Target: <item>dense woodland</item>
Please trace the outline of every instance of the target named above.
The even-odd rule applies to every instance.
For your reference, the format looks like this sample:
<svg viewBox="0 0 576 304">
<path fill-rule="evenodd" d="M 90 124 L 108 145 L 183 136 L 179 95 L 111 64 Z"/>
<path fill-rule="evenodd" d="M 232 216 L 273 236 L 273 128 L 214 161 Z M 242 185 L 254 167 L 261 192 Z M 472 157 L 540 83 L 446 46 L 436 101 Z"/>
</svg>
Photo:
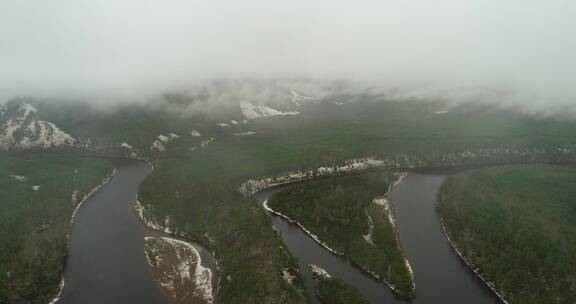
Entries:
<svg viewBox="0 0 576 304">
<path fill-rule="evenodd" d="M 557 303 L 576 303 L 576 168 L 546 165 L 516 165 L 475 170 L 459 174 L 450 178 L 442 185 L 439 195 L 439 210 L 449 235 L 470 262 L 478 266 L 488 280 L 495 283 L 497 288 L 510 303 L 528 304 Z"/>
<path fill-rule="evenodd" d="M 386 281 L 395 286 L 402 295 L 411 296 L 413 292 L 412 287 L 412 280 L 404 261 L 404 254 L 397 238 L 395 228 L 389 222 L 387 213 L 383 206 L 377 205 L 371 201 L 377 197 L 385 194 L 394 177 L 391 172 L 383 172 L 334 178 L 298 185 L 273 195 L 270 199 L 268 204 L 271 208 L 284 214 L 297 221 L 316 235 L 331 248 L 343 253 L 359 266 L 376 273 Z M 363 236 L 369 233 L 369 223 L 368 214 L 373 221 L 372 242 L 367 241 Z"/>
<path fill-rule="evenodd" d="M 0 156 L 0 303 L 47 303 L 55 296 L 61 283 L 64 259 L 67 252 L 67 235 L 70 230 L 70 218 L 77 202 L 106 176 L 112 172 L 113 164 L 106 160 L 66 156 L 36 155 L 18 156 Z M 73 200 L 73 193 L 77 190 L 77 200 Z M 37 191 L 32 188 L 38 185 Z"/>
<path fill-rule="evenodd" d="M 303 170 L 333 165 L 343 160 L 362 157 L 400 157 L 404 155 L 437 156 L 447 152 L 475 151 L 479 149 L 518 149 L 544 147 L 552 149 L 576 143 L 575 122 L 522 115 L 489 107 L 465 106 L 453 109 L 441 101 L 404 100 L 399 102 L 388 97 L 372 94 L 335 95 L 301 106 L 298 116 L 267 117 L 221 128 L 217 122 L 243 119 L 236 100 L 233 111 L 217 111 L 217 117 L 205 111 L 191 112 L 186 109 L 196 107 L 197 101 L 184 95 L 167 96 L 150 104 L 132 104 L 120 105 L 108 111 L 101 111 L 86 104 L 47 102 L 37 104 L 39 118 L 53 123 L 77 139 L 91 138 L 92 142 L 117 146 L 125 140 L 141 156 L 151 159 L 156 167 L 140 187 L 140 196 L 151 217 L 161 223 L 170 218 L 169 228 L 183 232 L 214 250 L 222 272 L 222 278 L 219 299 L 221 303 L 303 302 L 306 298 L 301 283 L 289 284 L 283 279 L 282 271 L 287 269 L 297 274 L 297 265 L 274 231 L 266 214 L 252 199 L 238 194 L 238 186 L 249 178 L 280 175 L 295 170 Z M 151 151 L 150 146 L 159 134 L 177 133 L 179 138 L 167 143 L 165 151 Z M 215 138 L 205 149 L 190 150 L 209 138 Z M 234 132 L 257 131 L 253 136 L 236 136 Z M 192 128 L 203 134 L 198 137 L 189 136 Z M 447 109 L 451 111 L 440 116 L 434 112 Z"/>
<path fill-rule="evenodd" d="M 358 290 L 339 279 L 334 277 L 326 278 L 317 278 L 315 279 L 318 296 L 322 304 L 371 304 Z"/>
</svg>

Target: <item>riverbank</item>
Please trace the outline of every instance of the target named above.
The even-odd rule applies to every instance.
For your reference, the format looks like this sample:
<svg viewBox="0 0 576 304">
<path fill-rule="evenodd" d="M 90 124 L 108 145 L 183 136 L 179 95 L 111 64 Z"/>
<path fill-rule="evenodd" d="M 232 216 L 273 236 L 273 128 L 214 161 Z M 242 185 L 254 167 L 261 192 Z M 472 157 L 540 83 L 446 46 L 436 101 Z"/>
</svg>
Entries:
<svg viewBox="0 0 576 304">
<path fill-rule="evenodd" d="M 345 283 L 339 279 L 331 276 L 325 269 L 313 264 L 309 264 L 308 266 L 311 270 L 315 284 L 315 290 L 318 297 L 322 303 L 329 304 L 369 304 L 370 302 L 355 288 Z"/>
<path fill-rule="evenodd" d="M 497 290 L 495 284 L 488 279 L 486 275 L 482 272 L 478 266 L 474 264 L 466 258 L 462 252 L 455 243 L 451 239 L 444 223 L 442 217 L 440 220 L 444 234 L 447 240 L 451 247 L 454 251 L 459 257 L 478 277 L 504 304 L 509 304 L 504 295 L 501 291 Z"/>
<path fill-rule="evenodd" d="M 402 246 L 402 245 L 397 226 L 397 219 L 394 210 L 393 203 L 391 203 L 390 195 L 395 187 L 401 184 L 403 179 L 409 174 L 402 171 L 402 173 L 395 173 L 396 179 L 389 186 L 387 191 L 383 196 L 373 199 L 372 203 L 379 207 L 382 207 L 385 217 L 392 228 L 394 232 L 399 251 L 400 251 L 403 257 L 405 266 L 409 273 L 411 284 L 412 285 L 408 293 L 400 289 L 391 282 L 374 271 L 370 269 L 367 265 L 357 264 L 361 269 L 367 272 L 375 278 L 381 280 L 397 294 L 404 297 L 411 298 L 415 295 L 415 289 L 416 289 L 413 271 L 408 258 Z M 368 238 L 371 243 L 375 245 L 372 240 L 372 230 L 375 222 L 369 214 L 367 209 L 366 213 L 368 217 L 370 226 L 370 233 L 366 238 L 368 242 Z"/>
<path fill-rule="evenodd" d="M 214 294 L 212 284 L 212 271 L 208 268 L 202 266 L 202 259 L 195 247 L 188 243 L 175 239 L 167 237 L 145 237 L 145 251 L 148 262 L 157 281 L 166 295 L 178 303 L 185 304 L 209 304 L 214 303 Z"/>
<path fill-rule="evenodd" d="M 270 197 L 274 200 L 275 208 L 271 207 L 267 198 L 263 204 L 265 210 L 295 224 L 318 244 L 332 253 L 349 258 L 352 263 L 369 275 L 385 284 L 398 295 L 409 298 L 413 296 L 415 287 L 412 269 L 406 255 L 402 253 L 402 249 L 396 228 L 392 209 L 388 201 L 388 195 L 405 177 L 405 173 L 375 173 L 365 176 L 338 177 L 332 181 L 325 180 L 293 186 Z M 376 239 L 372 239 L 371 229 L 377 229 Z M 383 194 L 377 190 L 384 185 L 387 192 Z M 377 195 L 383 203 L 377 204 L 373 198 Z M 341 250 L 329 245 L 336 243 Z M 322 231 L 322 236 L 317 235 L 314 231 Z M 286 211 L 292 214 L 287 216 Z M 280 212 L 276 207 L 282 208 Z"/>
<path fill-rule="evenodd" d="M 32 154 L 28 155 L 14 155 L 0 154 L 0 195 L 2 199 L 0 206 L 0 224 L 3 228 L 0 234 L 0 274 L 0 303 L 48 303 L 60 295 L 64 285 L 63 276 L 69 245 L 69 236 L 77 208 L 82 201 L 81 197 L 90 195 L 110 176 L 114 168 L 111 162 L 88 157 Z"/>
<path fill-rule="evenodd" d="M 98 191 L 115 175 L 117 171 L 116 167 L 114 167 L 111 173 L 107 176 L 96 186 L 86 194 L 83 197 L 77 204 L 72 214 L 69 222 L 70 226 L 69 230 L 71 230 L 75 220 L 78 211 L 85 201 Z M 62 293 L 64 289 L 65 283 L 65 279 L 63 274 L 62 277 L 58 293 L 48 304 L 54 304 L 58 302 Z M 70 237 L 70 232 L 65 236 L 68 241 Z M 73 204 L 75 197 L 75 192 L 73 192 Z"/>
<path fill-rule="evenodd" d="M 197 248 L 198 243 L 193 244 L 186 240 L 190 239 L 182 232 L 172 231 L 168 226 L 162 225 L 154 221 L 145 215 L 146 210 L 139 199 L 136 199 L 134 209 L 141 223 L 146 227 L 155 232 L 160 232 L 165 236 L 145 236 L 145 251 L 150 265 L 153 269 L 153 273 L 156 281 L 160 287 L 166 294 L 179 303 L 202 303 L 203 301 L 207 303 L 213 303 L 217 297 L 221 279 L 219 265 L 212 252 L 213 265 L 203 265 L 203 259 L 201 258 L 200 251 L 210 254 L 210 251 L 203 247 Z M 170 269 L 183 265 L 192 263 L 193 260 L 197 260 L 195 269 L 201 269 L 202 271 L 192 273 L 187 275 L 182 274 L 178 275 L 169 273 Z M 165 241 L 173 247 L 172 251 L 178 252 L 175 255 L 168 250 L 164 253 L 156 251 L 150 249 L 154 240 L 159 238 Z M 202 269 L 206 269 L 210 272 L 208 281 L 199 282 L 197 276 L 203 276 L 204 271 Z M 179 279 L 182 283 L 185 278 L 189 280 L 196 280 L 196 283 L 182 284 L 178 284 Z M 182 246 L 188 247 L 187 254 L 185 255 L 178 253 Z M 167 258 L 171 263 L 159 266 L 158 264 Z M 205 291 L 209 289 L 210 297 Z M 189 290 L 197 290 L 190 294 Z M 149 235 L 153 235 L 157 233 L 149 233 Z M 204 299 L 202 301 L 198 300 L 200 298 Z M 169 283 L 172 278 L 173 282 Z"/>
<path fill-rule="evenodd" d="M 262 204 L 265 210 L 271 213 L 281 217 L 285 219 L 287 221 L 298 226 L 301 229 L 317 243 L 324 248 L 334 254 L 340 256 L 344 256 L 344 253 L 331 248 L 326 244 L 322 242 L 319 238 L 303 226 L 302 224 L 295 220 L 279 212 L 274 210 L 268 206 L 268 199 L 266 199 L 263 204 Z"/>
<path fill-rule="evenodd" d="M 436 207 L 442 219 L 443 229 L 451 245 L 457 253 L 497 296 L 507 303 L 533 304 L 538 303 L 572 303 L 576 298 L 574 287 L 572 263 L 576 246 L 571 240 L 576 233 L 576 226 L 571 212 L 576 206 L 573 199 L 576 195 L 576 169 L 571 166 L 534 164 L 502 166 L 472 170 L 453 175 L 445 181 L 438 196 Z"/>
</svg>

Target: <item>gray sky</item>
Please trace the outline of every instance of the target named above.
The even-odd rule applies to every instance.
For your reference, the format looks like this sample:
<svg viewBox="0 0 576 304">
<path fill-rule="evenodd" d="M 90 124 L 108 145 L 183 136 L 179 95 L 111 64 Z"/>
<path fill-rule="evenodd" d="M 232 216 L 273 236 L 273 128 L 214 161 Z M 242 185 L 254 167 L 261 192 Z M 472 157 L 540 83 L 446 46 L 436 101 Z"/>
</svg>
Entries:
<svg viewBox="0 0 576 304">
<path fill-rule="evenodd" d="M 211 78 L 260 77 L 298 77 L 343 78 L 380 84 L 454 88 L 466 86 L 503 86 L 521 90 L 529 95 L 554 97 L 543 99 L 564 102 L 576 94 L 576 1 L 570 0 L 304 0 L 277 1 L 267 0 L 194 1 L 190 0 L 0 0 L 0 96 L 23 95 L 127 95 L 155 92 Z"/>
</svg>

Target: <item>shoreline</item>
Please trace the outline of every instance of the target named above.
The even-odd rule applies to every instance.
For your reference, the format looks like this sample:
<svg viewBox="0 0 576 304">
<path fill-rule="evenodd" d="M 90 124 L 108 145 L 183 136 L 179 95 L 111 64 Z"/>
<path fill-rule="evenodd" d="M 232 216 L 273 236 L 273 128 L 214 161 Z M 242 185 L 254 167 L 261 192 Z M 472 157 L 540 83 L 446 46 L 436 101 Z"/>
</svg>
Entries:
<svg viewBox="0 0 576 304">
<path fill-rule="evenodd" d="M 195 246 L 187 242 L 174 238 L 166 236 L 144 236 L 145 244 L 145 254 L 149 267 L 151 267 L 154 274 L 154 266 L 150 259 L 159 260 L 157 259 L 164 260 L 162 253 L 154 256 L 150 256 L 146 247 L 147 242 L 161 240 L 168 244 L 176 251 L 176 255 L 180 264 L 177 268 L 177 271 L 180 272 L 180 280 L 183 281 L 186 279 L 194 281 L 195 290 L 202 294 L 200 296 L 208 303 L 215 303 L 215 295 L 212 282 L 213 274 L 211 269 L 202 265 L 202 258 L 200 253 Z M 189 263 L 178 252 L 177 245 L 179 245 L 189 249 L 196 261 L 196 267 L 191 271 L 190 269 L 182 266 L 182 265 L 189 266 Z M 160 282 L 155 278 L 163 293 L 168 297 L 177 302 L 179 300 L 174 294 L 170 294 L 171 292 L 175 292 Z M 206 281 L 202 281 L 201 279 L 204 273 L 207 277 Z M 190 277 L 191 272 L 193 273 L 193 278 Z"/>
<path fill-rule="evenodd" d="M 93 188 L 86 194 L 83 197 L 76 205 L 72 213 L 69 223 L 69 230 L 67 234 L 66 233 L 67 247 L 68 247 L 68 243 L 70 236 L 71 229 L 75 221 L 76 215 L 78 211 L 85 201 L 91 197 L 95 193 L 98 191 L 115 176 L 117 172 L 117 168 L 115 166 L 110 174 L 103 178 L 100 183 Z M 64 271 L 63 271 L 60 285 L 59 290 L 56 296 L 51 299 L 48 303 L 50 304 L 54 304 L 59 301 L 63 291 L 65 284 Z M 69 248 L 67 248 L 66 256 L 68 253 Z"/>
<path fill-rule="evenodd" d="M 496 288 L 495 284 L 487 279 L 485 274 L 481 272 L 479 268 L 474 264 L 468 260 L 460 250 L 457 245 L 453 242 L 448 233 L 448 231 L 441 216 L 439 216 L 443 232 L 448 242 L 453 250 L 459 257 L 476 275 L 484 284 L 490 288 L 490 289 L 503 304 L 510 304 L 504 297 L 503 293 Z"/>
<path fill-rule="evenodd" d="M 265 210 L 273 214 L 282 218 L 290 223 L 295 224 L 318 244 L 325 249 L 334 254 L 341 257 L 345 257 L 362 271 L 368 274 L 373 278 L 387 285 L 393 292 L 402 297 L 411 298 L 414 296 L 415 287 L 414 274 L 410 265 L 409 261 L 402 248 L 404 262 L 411 276 L 412 288 L 408 294 L 401 292 L 390 282 L 382 277 L 378 274 L 372 271 L 365 266 L 358 263 L 352 260 L 342 252 L 333 249 L 323 242 L 314 234 L 297 221 L 279 212 L 274 210 L 268 206 L 268 197 L 262 204 Z M 401 245 L 395 222 L 396 220 L 391 206 L 389 197 L 394 188 L 398 186 L 408 174 L 407 172 L 402 172 L 400 173 L 395 173 L 397 179 L 392 183 L 390 183 L 386 192 L 381 198 L 384 198 L 387 202 L 385 208 L 394 230 L 398 244 Z M 304 183 L 316 180 L 314 179 L 306 179 L 287 183 L 283 185 L 291 184 Z M 348 172 L 348 174 L 345 173 L 337 176 L 361 174 L 367 172 Z M 281 186 L 282 185 L 273 185 L 259 191 L 258 192 Z M 324 178 L 331 178 L 329 176 Z M 367 217 L 371 220 L 369 216 Z"/>
<path fill-rule="evenodd" d="M 319 238 L 310 231 L 303 226 L 302 224 L 291 218 L 279 212 L 274 210 L 268 206 L 268 199 L 266 199 L 262 204 L 265 210 L 271 213 L 284 219 L 290 223 L 295 224 L 302 230 L 317 243 L 325 249 L 336 255 L 343 257 L 345 256 L 345 254 L 334 249 L 333 249 L 326 244 L 322 242 Z"/>
<path fill-rule="evenodd" d="M 222 279 L 220 267 L 213 251 L 208 250 L 208 247 L 196 242 L 189 240 L 190 238 L 184 232 L 177 233 L 170 230 L 170 228 L 162 226 L 154 221 L 149 219 L 144 216 L 145 207 L 141 203 L 140 199 L 137 198 L 133 206 L 134 211 L 136 212 L 141 224 L 146 228 L 158 233 L 163 233 L 168 236 L 152 236 L 155 237 L 168 238 L 177 242 L 184 243 L 194 248 L 194 251 L 198 252 L 198 255 L 201 256 L 199 249 L 201 249 L 211 254 L 214 261 L 214 273 L 209 265 L 202 265 L 202 259 L 199 259 L 200 263 L 199 266 L 211 270 L 211 276 L 213 277 L 215 272 L 217 279 L 217 284 L 211 283 L 213 302 L 217 302 L 217 299 Z M 151 236 L 145 236 L 145 239 L 151 237 Z M 194 246 L 200 246 L 203 248 L 197 248 Z M 158 285 L 161 289 L 162 286 Z"/>
<path fill-rule="evenodd" d="M 95 193 L 102 188 L 105 184 L 109 182 L 111 178 L 115 176 L 117 172 L 117 168 L 115 167 L 114 167 L 112 172 L 102 180 L 100 184 L 99 184 L 88 193 L 79 201 L 74 210 L 71 217 L 70 224 L 73 224 L 75 220 L 76 215 L 78 211 L 85 201 L 89 198 Z M 69 233 L 67 236 L 69 237 Z"/>
<path fill-rule="evenodd" d="M 407 172 L 394 173 L 398 178 L 392 183 L 390 183 L 387 192 L 383 195 L 376 198 L 371 202 L 383 207 L 388 215 L 388 220 L 393 227 L 395 236 L 398 244 L 401 250 L 403 259 L 411 278 L 412 287 L 409 293 L 405 294 L 399 291 L 396 287 L 376 273 L 371 271 L 367 267 L 354 262 L 357 266 L 375 278 L 386 284 L 393 292 L 402 297 L 413 298 L 415 293 L 415 285 L 414 274 L 407 256 L 402 246 L 396 223 L 397 220 L 395 215 L 392 201 L 390 196 L 395 187 L 401 184 L 404 179 L 408 174 Z M 384 200 L 384 203 L 376 203 L 377 200 Z"/>
</svg>

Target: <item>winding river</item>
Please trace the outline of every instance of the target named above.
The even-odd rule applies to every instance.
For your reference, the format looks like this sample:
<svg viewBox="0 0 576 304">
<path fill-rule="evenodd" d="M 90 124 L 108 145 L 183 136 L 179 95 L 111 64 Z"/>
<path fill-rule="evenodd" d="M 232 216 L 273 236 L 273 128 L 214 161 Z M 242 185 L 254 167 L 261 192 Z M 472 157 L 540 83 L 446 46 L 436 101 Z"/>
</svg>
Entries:
<svg viewBox="0 0 576 304">
<path fill-rule="evenodd" d="M 128 159 L 113 159 L 117 172 L 100 190 L 96 192 L 83 203 L 76 214 L 69 241 L 69 252 L 65 267 L 64 276 L 65 286 L 57 303 L 107 304 L 112 303 L 125 304 L 129 303 L 152 304 L 173 303 L 162 292 L 155 281 L 144 252 L 144 236 L 173 236 L 145 227 L 134 210 L 139 184 L 152 170 L 149 164 L 143 161 Z M 202 257 L 202 265 L 213 269 L 210 253 L 197 244 L 192 243 Z"/>
<path fill-rule="evenodd" d="M 500 303 L 499 299 L 492 292 L 465 264 L 452 249 L 444 234 L 435 208 L 436 194 L 440 186 L 449 173 L 410 173 L 390 194 L 396 213 L 400 238 L 415 275 L 416 297 L 410 301 L 399 298 L 384 284 L 374 279 L 350 263 L 347 259 L 334 255 L 323 248 L 298 227 L 275 215 L 271 215 L 273 227 L 280 233 L 282 239 L 291 253 L 298 258 L 300 269 L 303 275 L 311 303 L 319 303 L 315 290 L 312 274 L 307 265 L 315 264 L 325 269 L 332 275 L 355 287 L 373 303 L 416 303 L 421 304 L 454 303 L 481 304 Z M 272 194 L 292 185 L 288 185 L 260 191 L 255 196 L 260 205 Z"/>
<path fill-rule="evenodd" d="M 69 252 L 64 273 L 65 285 L 59 303 L 170 303 L 164 296 L 155 282 L 145 256 L 144 249 L 145 230 L 132 208 L 136 198 L 138 185 L 151 171 L 151 167 L 145 162 L 133 160 L 120 159 L 114 161 L 117 171 L 110 181 L 84 202 L 77 212 L 69 242 Z"/>
<path fill-rule="evenodd" d="M 392 191 L 391 196 L 396 212 L 400 237 L 415 274 L 416 286 L 416 297 L 410 301 L 396 297 L 386 285 L 374 279 L 350 263 L 347 259 L 331 254 L 295 225 L 277 216 L 271 216 L 273 225 L 292 254 L 298 258 L 300 268 L 303 274 L 311 303 L 319 303 L 314 291 L 314 282 L 307 264 L 316 264 L 325 269 L 331 274 L 358 288 L 372 303 L 467 303 L 471 304 L 494 303 L 500 302 L 490 290 L 459 258 L 452 250 L 443 233 L 435 207 L 435 200 L 438 189 L 448 174 L 440 173 L 411 173 Z M 65 285 L 58 303 L 130 303 L 151 304 L 172 303 L 163 294 L 154 280 L 144 252 L 144 236 L 159 235 L 163 233 L 151 231 L 144 226 L 133 210 L 139 184 L 152 170 L 146 162 L 127 159 L 115 159 L 117 172 L 107 184 L 84 202 L 77 212 L 69 242 L 69 252 L 64 273 Z M 283 186 L 262 191 L 254 195 L 260 204 L 272 194 L 290 186 Z M 200 247 L 201 256 L 210 254 Z"/>
</svg>

